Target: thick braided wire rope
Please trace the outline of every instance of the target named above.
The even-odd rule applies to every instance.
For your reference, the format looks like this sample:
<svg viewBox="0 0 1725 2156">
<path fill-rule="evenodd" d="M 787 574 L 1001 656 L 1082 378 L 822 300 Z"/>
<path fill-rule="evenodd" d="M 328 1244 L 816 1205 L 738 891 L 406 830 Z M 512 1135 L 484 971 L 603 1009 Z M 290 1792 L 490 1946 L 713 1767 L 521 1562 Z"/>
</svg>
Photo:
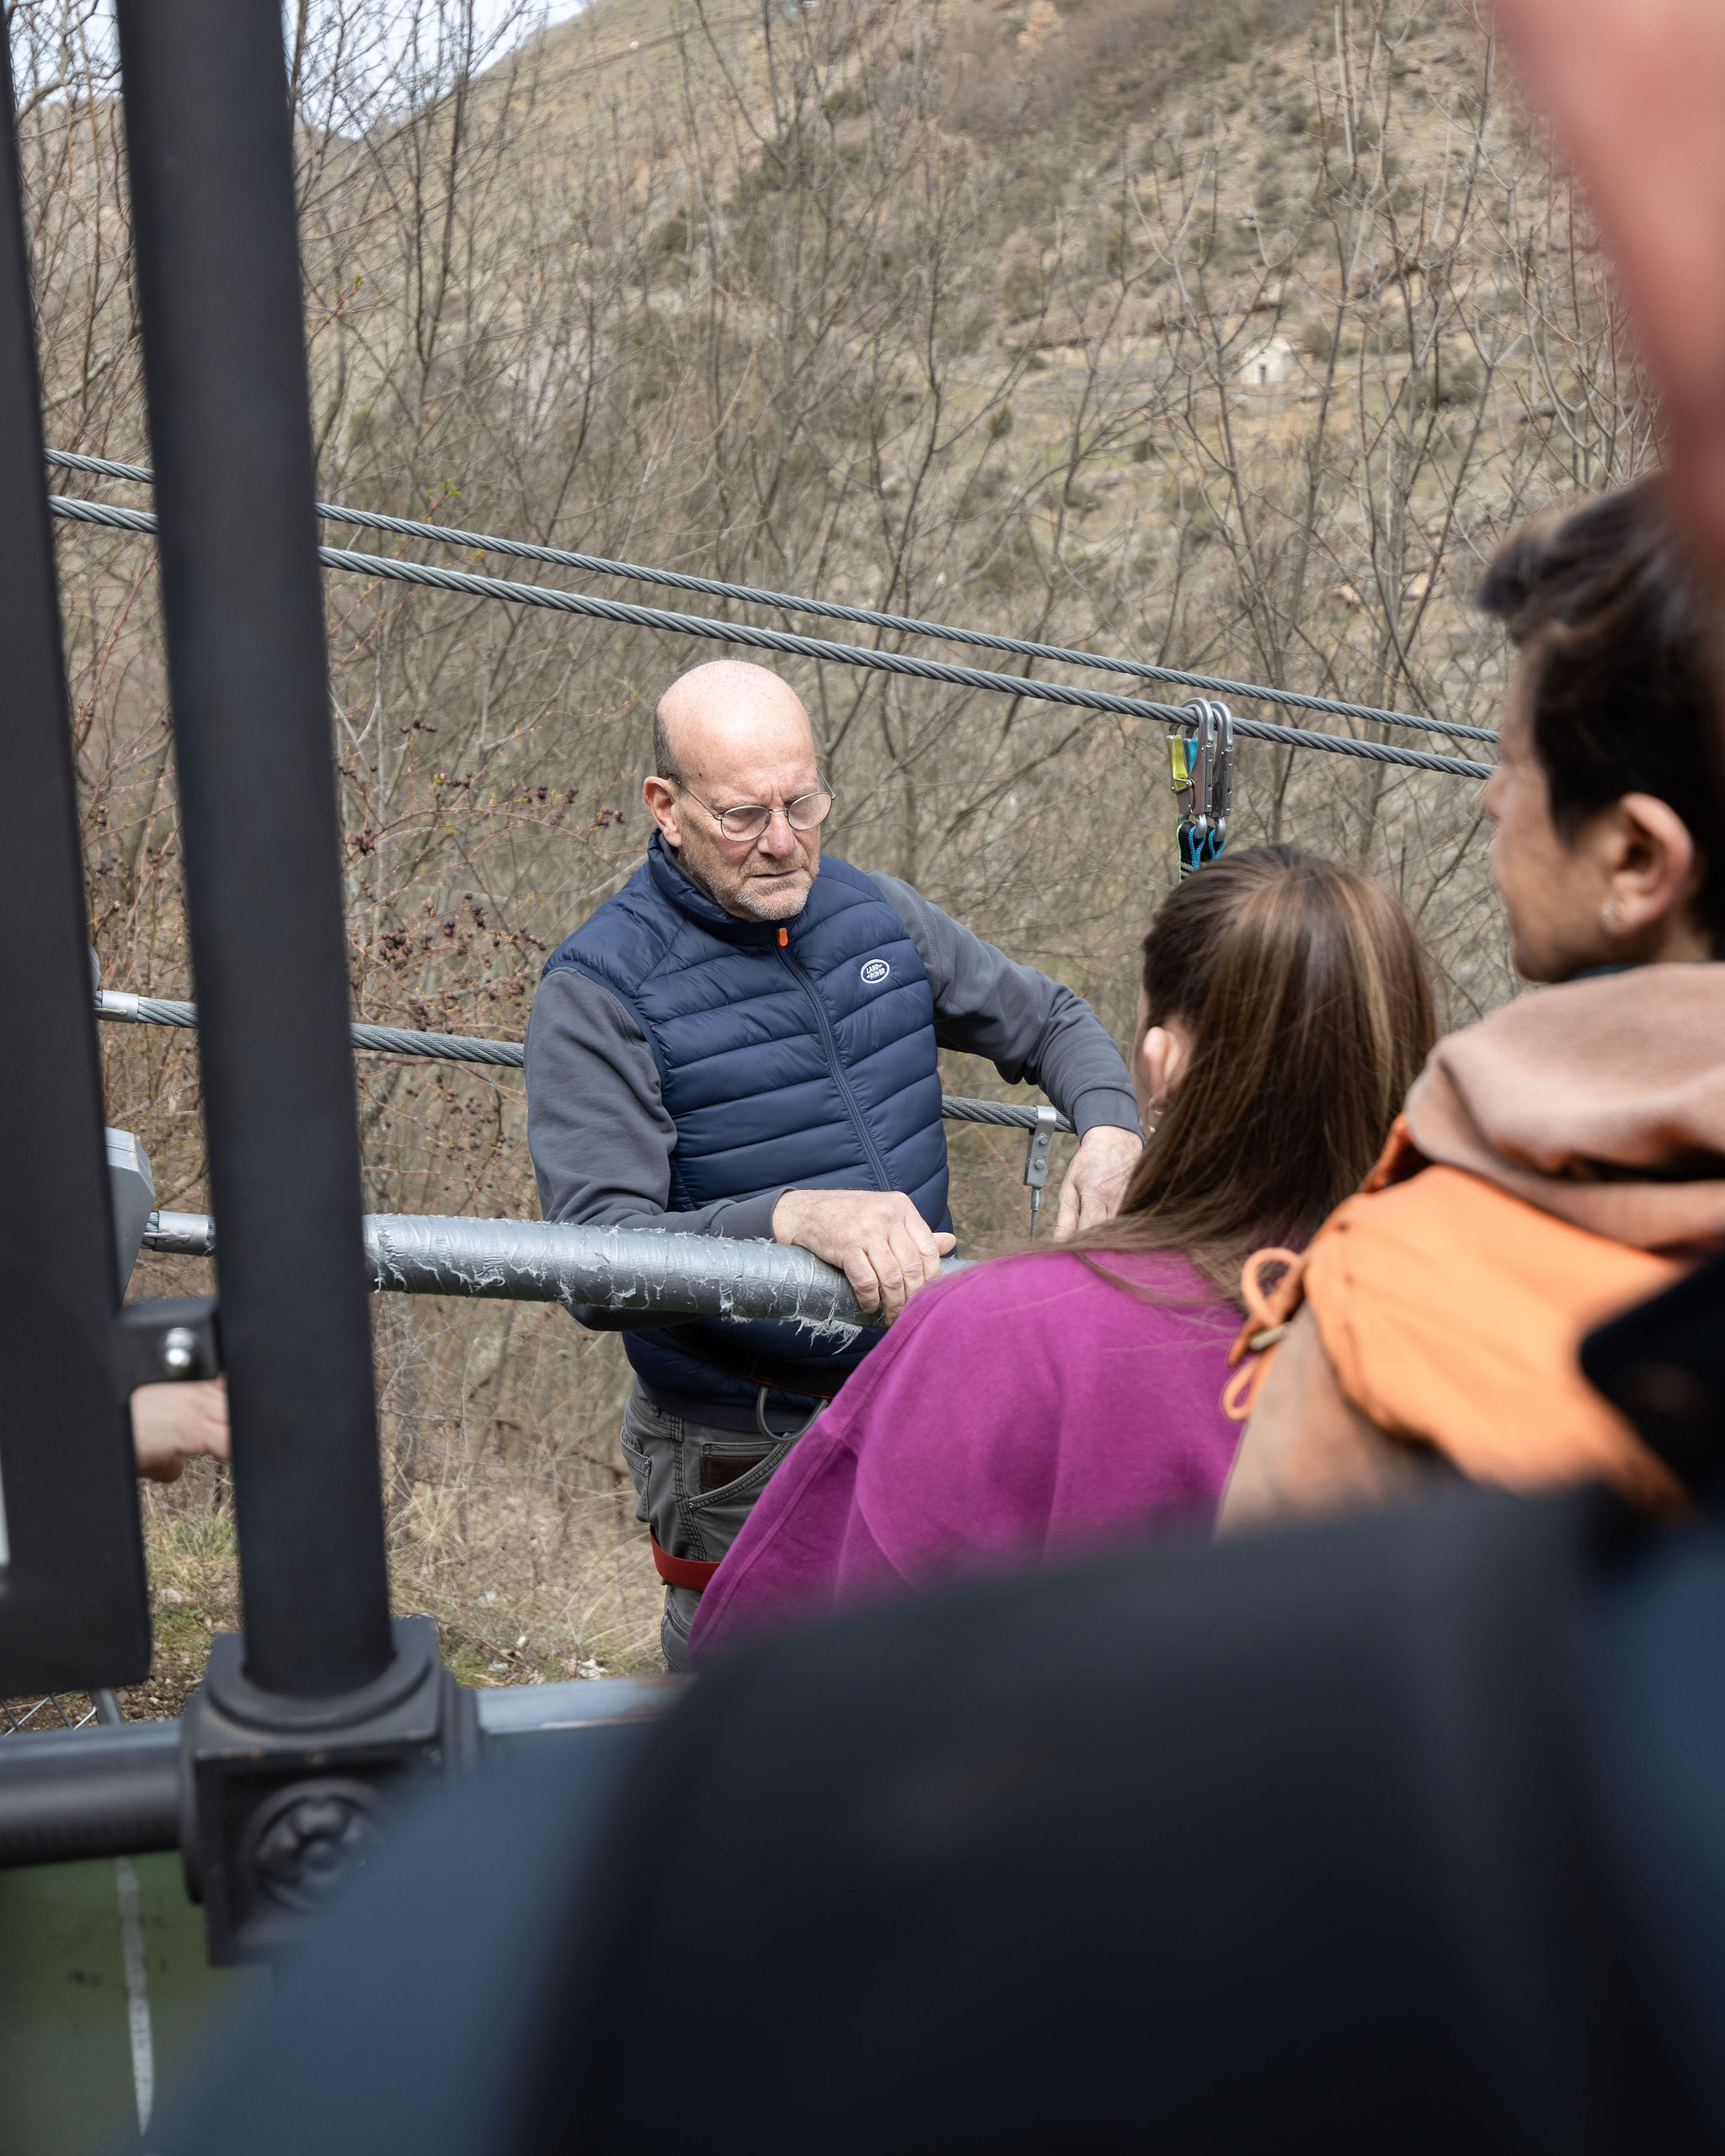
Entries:
<svg viewBox="0 0 1725 2156">
<path fill-rule="evenodd" d="M 524 1065 L 523 1044 L 493 1038 L 355 1023 L 350 1028 L 354 1048 L 372 1053 L 510 1068 Z M 108 1020 L 191 1029 L 197 1026 L 196 1006 L 190 1001 L 143 997 L 120 991 L 101 991 L 97 1016 Z M 1034 1128 L 1038 1117 L 1037 1107 L 949 1095 L 941 1102 L 943 1118 L 951 1121 L 1013 1128 Z M 1062 1115 L 1055 1127 L 1069 1133 L 1074 1126 Z"/>
<path fill-rule="evenodd" d="M 966 1097 L 943 1096 L 942 1112 L 943 1119 L 975 1124 L 1033 1129 L 1038 1126 L 1039 1112 L 1036 1107 L 1007 1103 Z M 1072 1133 L 1075 1128 L 1065 1116 L 1058 1116 L 1053 1127 L 1061 1133 Z"/>
<path fill-rule="evenodd" d="M 1190 723 L 1190 714 L 1181 707 L 954 664 L 905 654 L 849 645 L 708 617 L 692 616 L 322 546 L 318 554 L 326 566 L 344 572 L 687 636 L 988 691 L 1177 725 Z M 1235 735 L 1295 748 L 1312 749 L 1368 761 L 1473 778 L 1489 777 L 1492 766 L 1479 762 L 1263 722 L 1235 718 Z M 51 513 L 72 521 L 151 534 L 157 529 L 154 514 L 50 495 Z"/>
<path fill-rule="evenodd" d="M 481 1037 L 457 1036 L 441 1033 L 355 1023 L 350 1027 L 354 1048 L 376 1053 L 508 1067 L 521 1067 L 525 1060 L 522 1043 Z M 198 1024 L 196 1006 L 190 1001 L 143 997 L 120 991 L 100 991 L 96 1012 L 103 1019 L 192 1029 Z"/>
<path fill-rule="evenodd" d="M 857 607 L 451 527 L 321 502 L 316 507 L 321 519 L 420 540 L 457 546 L 708 595 L 1077 666 L 1226 696 L 1244 696 L 1274 705 L 1492 744 L 1498 739 L 1492 730 L 1184 670 Z M 154 476 L 147 467 L 50 449 L 45 453 L 50 463 L 93 475 L 152 485 Z"/>
<path fill-rule="evenodd" d="M 355 1048 L 387 1054 L 409 1055 L 505 1067 L 522 1067 L 525 1050 L 520 1043 L 355 1023 L 350 1028 Z"/>
</svg>

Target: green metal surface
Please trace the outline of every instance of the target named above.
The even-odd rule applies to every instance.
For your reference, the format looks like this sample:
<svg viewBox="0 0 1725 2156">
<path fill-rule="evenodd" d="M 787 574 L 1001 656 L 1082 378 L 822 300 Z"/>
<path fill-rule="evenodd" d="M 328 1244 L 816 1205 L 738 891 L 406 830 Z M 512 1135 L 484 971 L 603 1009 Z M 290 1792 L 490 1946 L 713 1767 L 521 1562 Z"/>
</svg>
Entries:
<svg viewBox="0 0 1725 2156">
<path fill-rule="evenodd" d="M 92 2156 L 99 2150 L 148 2149 L 148 2123 L 159 2121 L 234 2009 L 270 1980 L 257 1968 L 212 1970 L 206 1961 L 202 1913 L 187 1900 L 179 1856 L 172 1853 L 0 1871 L 0 2156 Z"/>
</svg>

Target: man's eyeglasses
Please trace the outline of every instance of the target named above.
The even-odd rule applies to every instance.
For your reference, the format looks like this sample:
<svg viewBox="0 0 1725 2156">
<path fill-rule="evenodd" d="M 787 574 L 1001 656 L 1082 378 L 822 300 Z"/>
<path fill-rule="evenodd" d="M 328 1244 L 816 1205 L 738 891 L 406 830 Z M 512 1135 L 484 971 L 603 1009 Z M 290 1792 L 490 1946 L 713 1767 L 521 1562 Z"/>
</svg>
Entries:
<svg viewBox="0 0 1725 2156">
<path fill-rule="evenodd" d="M 717 810 L 694 794 L 681 780 L 676 782 L 681 791 L 687 793 L 714 819 L 724 838 L 735 841 L 757 841 L 769 828 L 774 812 L 770 806 L 760 804 L 740 805 Z M 820 789 L 798 796 L 785 805 L 783 813 L 793 831 L 805 831 L 820 826 L 830 814 L 836 798 L 831 790 Z"/>
</svg>

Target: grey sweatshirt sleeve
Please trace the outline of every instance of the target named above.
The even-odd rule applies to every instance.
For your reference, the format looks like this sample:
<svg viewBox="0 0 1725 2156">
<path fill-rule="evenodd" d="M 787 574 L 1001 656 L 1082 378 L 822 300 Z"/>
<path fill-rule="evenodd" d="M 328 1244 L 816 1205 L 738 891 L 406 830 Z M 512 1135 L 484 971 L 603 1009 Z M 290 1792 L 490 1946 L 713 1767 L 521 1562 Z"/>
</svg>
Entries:
<svg viewBox="0 0 1725 2156">
<path fill-rule="evenodd" d="M 1142 1134 L 1130 1078 L 1120 1053 L 1090 1006 L 1075 993 L 1033 968 L 1014 963 L 897 878 L 871 872 L 871 879 L 897 912 L 921 957 L 933 988 L 937 1037 L 941 1045 L 988 1057 L 1007 1083 L 1038 1083 L 1081 1134 L 1099 1125 L 1113 1125 Z"/>
<path fill-rule="evenodd" d="M 692 1211 L 670 1211 L 670 1164 L 677 1133 L 663 1102 L 654 1056 L 634 1018 L 606 988 L 564 966 L 541 979 L 531 1013 L 525 1049 L 529 1140 L 542 1216 L 547 1221 L 653 1229 L 745 1239 L 771 1240 L 772 1212 L 783 1187 L 741 1200 L 721 1200 Z"/>
</svg>

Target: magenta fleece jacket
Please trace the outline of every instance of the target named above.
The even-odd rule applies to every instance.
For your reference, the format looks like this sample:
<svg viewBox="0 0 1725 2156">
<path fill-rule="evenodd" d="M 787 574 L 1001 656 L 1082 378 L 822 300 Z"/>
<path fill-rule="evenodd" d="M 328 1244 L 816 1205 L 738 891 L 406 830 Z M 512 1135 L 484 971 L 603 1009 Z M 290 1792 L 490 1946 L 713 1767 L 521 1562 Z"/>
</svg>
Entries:
<svg viewBox="0 0 1725 2156">
<path fill-rule="evenodd" d="M 1219 1406 L 1238 1312 L 1182 1258 L 1172 1255 L 1081 1257 L 1049 1250 L 990 1262 L 921 1291 L 778 1470 L 703 1596 L 690 1638 L 696 1656 L 710 1653 L 746 1633 L 859 1596 L 913 1588 L 958 1573 L 1036 1561 L 1213 1513 L 1240 1433 Z M 1150 1301 L 1100 1275 L 1099 1267 L 1151 1291 Z"/>
</svg>

